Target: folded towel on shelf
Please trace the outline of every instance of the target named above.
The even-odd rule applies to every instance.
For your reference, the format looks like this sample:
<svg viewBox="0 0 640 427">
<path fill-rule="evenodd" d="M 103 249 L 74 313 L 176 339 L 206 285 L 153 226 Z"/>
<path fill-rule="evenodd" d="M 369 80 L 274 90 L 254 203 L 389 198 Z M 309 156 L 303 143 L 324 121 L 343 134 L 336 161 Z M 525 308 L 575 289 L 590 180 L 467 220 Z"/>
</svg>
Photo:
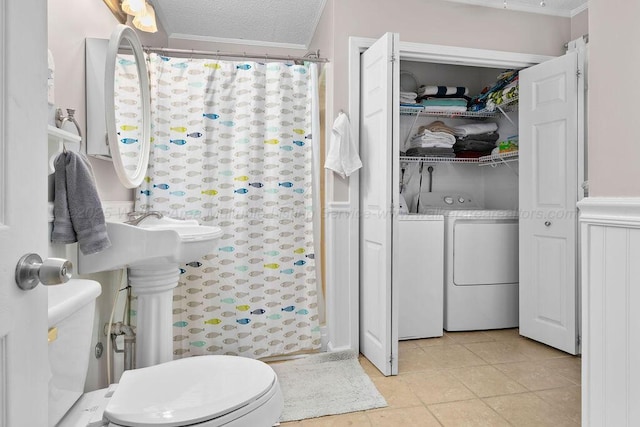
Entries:
<svg viewBox="0 0 640 427">
<path fill-rule="evenodd" d="M 492 151 L 496 144 L 495 142 L 483 141 L 476 140 L 470 139 L 464 140 L 459 140 L 454 144 L 453 148 L 455 152 L 463 151 L 467 151 L 488 152 Z"/>
<path fill-rule="evenodd" d="M 467 107 L 467 100 L 463 98 L 435 98 L 429 97 L 420 101 L 421 104 L 425 106 L 456 106 Z"/>
<path fill-rule="evenodd" d="M 492 154 L 490 153 L 492 152 L 482 151 L 456 151 L 455 153 L 455 157 L 460 158 L 478 158 Z"/>
<path fill-rule="evenodd" d="M 414 92 L 403 92 L 401 91 L 399 95 L 400 102 L 403 103 L 415 103 L 417 96 L 418 95 Z"/>
<path fill-rule="evenodd" d="M 435 121 L 427 125 L 423 126 L 420 127 L 418 133 L 422 133 L 425 129 L 430 131 L 433 132 L 440 132 L 447 133 L 452 135 L 456 135 L 454 129 L 448 126 L 441 121 Z"/>
<path fill-rule="evenodd" d="M 411 141 L 410 147 L 414 148 L 418 147 L 423 148 L 451 148 L 455 145 L 444 142 L 432 141 L 427 141 L 429 140 L 425 141 L 421 141 L 423 142 L 415 141 Z"/>
<path fill-rule="evenodd" d="M 354 172 L 363 166 L 357 150 L 356 143 L 351 136 L 349 119 L 346 114 L 341 112 L 334 122 L 331 135 L 329 148 L 325 164 L 325 168 L 332 170 L 344 178 L 348 177 Z"/>
<path fill-rule="evenodd" d="M 497 131 L 498 127 L 496 123 L 492 122 L 488 122 L 486 123 L 475 123 L 462 125 L 454 127 L 455 133 L 456 135 L 461 137 L 471 135 L 488 133 Z"/>
<path fill-rule="evenodd" d="M 496 142 L 500 137 L 499 133 L 495 132 L 490 132 L 488 133 L 476 134 L 464 136 L 460 136 L 456 137 L 457 141 L 464 141 L 468 139 L 471 139 L 479 141 Z"/>
<path fill-rule="evenodd" d="M 442 146 L 451 147 L 455 144 L 456 140 L 454 136 L 450 134 L 442 132 L 433 132 L 427 129 L 422 129 L 421 127 L 421 131 L 411 137 L 409 146 L 411 147 Z"/>
<path fill-rule="evenodd" d="M 452 112 L 450 113 L 459 112 L 464 112 L 468 111 L 466 106 L 444 106 L 430 105 L 428 106 L 424 106 L 424 107 L 423 111 L 428 112 Z"/>
<path fill-rule="evenodd" d="M 418 96 L 426 96 L 428 95 L 433 96 L 463 96 L 468 95 L 468 88 L 464 87 L 435 86 L 423 85 L 418 88 Z"/>
<path fill-rule="evenodd" d="M 441 157 L 452 158 L 456 156 L 452 148 L 434 148 L 436 147 L 428 148 L 418 147 L 414 147 L 407 150 L 406 155 L 412 157 Z"/>
<path fill-rule="evenodd" d="M 105 219 L 100 199 L 98 195 L 92 170 L 88 161 L 83 154 L 71 151 L 67 151 L 58 155 L 54 161 L 55 171 L 54 221 L 52 236 L 52 243 L 73 243 L 77 241 L 83 254 L 87 255 L 99 252 L 110 247 L 111 243 L 107 234 Z"/>
<path fill-rule="evenodd" d="M 417 111 L 421 111 L 425 108 L 420 104 L 416 103 L 406 103 L 402 102 L 401 101 L 400 106 L 404 108 L 409 108 L 414 109 Z"/>
</svg>

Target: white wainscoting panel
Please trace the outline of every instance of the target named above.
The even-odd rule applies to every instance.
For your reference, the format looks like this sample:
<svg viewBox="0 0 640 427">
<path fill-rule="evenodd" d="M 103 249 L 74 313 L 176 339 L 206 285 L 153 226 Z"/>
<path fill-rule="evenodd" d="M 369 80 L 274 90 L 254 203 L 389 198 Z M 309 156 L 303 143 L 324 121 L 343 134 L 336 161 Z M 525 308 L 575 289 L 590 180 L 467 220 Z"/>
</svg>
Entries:
<svg viewBox="0 0 640 427">
<path fill-rule="evenodd" d="M 330 202 L 325 210 L 326 216 L 326 247 L 325 251 L 326 261 L 326 323 L 328 327 L 328 351 L 350 350 L 359 351 L 359 295 L 358 291 L 359 275 L 359 267 L 357 241 L 358 222 L 357 213 L 351 211 L 349 203 Z M 355 241 L 356 247 L 352 247 Z"/>
<path fill-rule="evenodd" d="M 582 240 L 583 340 L 582 349 L 582 426 L 640 426 L 640 198 L 587 198 L 579 203 Z"/>
</svg>

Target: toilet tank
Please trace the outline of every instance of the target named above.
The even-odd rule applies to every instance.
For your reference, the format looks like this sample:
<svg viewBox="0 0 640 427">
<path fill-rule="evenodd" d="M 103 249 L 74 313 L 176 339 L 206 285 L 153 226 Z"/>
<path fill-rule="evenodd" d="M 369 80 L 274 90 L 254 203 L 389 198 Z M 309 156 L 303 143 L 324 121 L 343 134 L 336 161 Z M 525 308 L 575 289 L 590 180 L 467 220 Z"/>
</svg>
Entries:
<svg viewBox="0 0 640 427">
<path fill-rule="evenodd" d="M 49 407 L 48 422 L 50 427 L 55 425 L 64 415 L 84 392 L 84 386 L 89 362 L 96 298 L 101 294 L 101 285 L 96 281 L 80 279 L 73 279 L 63 285 L 48 286 L 48 321 L 49 333 L 48 356 L 50 369 L 49 388 Z"/>
</svg>

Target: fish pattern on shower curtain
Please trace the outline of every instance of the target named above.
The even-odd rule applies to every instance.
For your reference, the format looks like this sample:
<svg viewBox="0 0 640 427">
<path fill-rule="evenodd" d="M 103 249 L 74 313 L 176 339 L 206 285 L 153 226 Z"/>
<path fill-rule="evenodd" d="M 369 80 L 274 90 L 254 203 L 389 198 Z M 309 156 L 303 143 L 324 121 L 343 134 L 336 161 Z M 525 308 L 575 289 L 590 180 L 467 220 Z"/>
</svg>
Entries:
<svg viewBox="0 0 640 427">
<path fill-rule="evenodd" d="M 203 225 L 218 225 L 225 232 L 209 254 L 181 266 L 180 280 L 173 297 L 174 358 L 208 354 L 227 354 L 258 358 L 320 348 L 312 222 L 311 93 L 309 68 L 302 65 L 173 58 L 150 54 L 149 58 L 152 99 L 152 147 L 148 175 L 136 194 L 136 210 L 156 210 L 175 218 L 196 219 Z"/>
</svg>

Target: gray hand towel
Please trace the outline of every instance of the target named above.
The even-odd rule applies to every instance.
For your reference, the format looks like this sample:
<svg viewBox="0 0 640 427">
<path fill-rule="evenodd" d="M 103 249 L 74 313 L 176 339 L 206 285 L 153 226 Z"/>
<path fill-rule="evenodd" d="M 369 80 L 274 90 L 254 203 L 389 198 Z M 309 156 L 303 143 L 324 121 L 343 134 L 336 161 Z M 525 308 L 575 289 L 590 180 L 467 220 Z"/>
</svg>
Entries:
<svg viewBox="0 0 640 427">
<path fill-rule="evenodd" d="M 99 252 L 111 246 L 111 243 L 107 234 L 103 209 L 97 191 L 94 178 L 90 164 L 84 155 L 70 151 L 61 153 L 54 161 L 55 171 L 54 226 L 53 224 L 52 243 L 72 243 L 78 241 L 80 250 L 86 255 Z"/>
</svg>

